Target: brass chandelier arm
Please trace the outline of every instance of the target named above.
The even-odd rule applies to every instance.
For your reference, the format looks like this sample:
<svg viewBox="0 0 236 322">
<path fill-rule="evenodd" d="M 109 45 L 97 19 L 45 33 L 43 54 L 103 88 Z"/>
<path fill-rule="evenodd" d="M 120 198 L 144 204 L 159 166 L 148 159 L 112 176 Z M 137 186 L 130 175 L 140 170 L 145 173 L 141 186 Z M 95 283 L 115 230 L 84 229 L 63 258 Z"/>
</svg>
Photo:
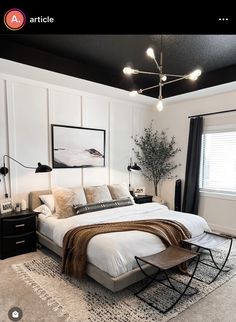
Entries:
<svg viewBox="0 0 236 322">
<path fill-rule="evenodd" d="M 165 82 L 161 82 L 161 86 L 162 86 L 172 83 L 185 79 L 187 79 L 189 75 L 186 75 L 182 76 L 177 79 L 172 80 Z M 148 90 L 152 90 L 151 89 L 160 87 L 160 82 L 159 84 L 145 88 L 138 90 L 138 93 L 141 93 Z M 169 74 L 164 74 L 167 75 Z M 177 78 L 177 75 L 176 76 Z"/>
<path fill-rule="evenodd" d="M 187 78 L 188 75 L 181 77 L 177 79 L 166 82 L 161 83 L 161 87 L 162 86 L 172 83 L 182 80 Z M 160 82 L 159 84 L 152 86 L 142 89 L 141 89 L 137 92 L 141 93 L 148 90 L 152 90 L 151 89 L 160 87 Z"/>
<path fill-rule="evenodd" d="M 148 90 L 159 87 L 161 85 L 158 84 L 153 86 L 152 86 L 142 89 L 139 90 L 138 93 L 141 93 Z"/>
<path fill-rule="evenodd" d="M 154 61 L 160 73 L 161 73 L 161 67 L 158 63 L 156 59 L 157 58 L 153 58 Z"/>
<path fill-rule="evenodd" d="M 138 93 L 141 93 L 145 91 L 160 87 L 160 86 L 164 86 L 168 84 L 172 83 L 185 79 L 187 79 L 188 75 L 183 75 L 185 76 L 181 76 L 180 78 L 165 82 L 162 82 L 156 85 L 145 88 L 138 90 Z M 166 73 L 165 75 L 167 75 Z"/>
<path fill-rule="evenodd" d="M 169 81 L 162 83 L 162 86 L 172 83 L 185 79 L 187 79 L 188 75 L 187 75 L 180 77 L 180 78 Z"/>
<path fill-rule="evenodd" d="M 181 75 L 173 74 L 163 73 L 164 75 L 172 77 L 183 77 L 187 75 Z"/>
<path fill-rule="evenodd" d="M 145 71 L 135 70 L 135 74 L 145 74 L 156 75 L 160 75 L 160 73 L 152 72 Z"/>
</svg>

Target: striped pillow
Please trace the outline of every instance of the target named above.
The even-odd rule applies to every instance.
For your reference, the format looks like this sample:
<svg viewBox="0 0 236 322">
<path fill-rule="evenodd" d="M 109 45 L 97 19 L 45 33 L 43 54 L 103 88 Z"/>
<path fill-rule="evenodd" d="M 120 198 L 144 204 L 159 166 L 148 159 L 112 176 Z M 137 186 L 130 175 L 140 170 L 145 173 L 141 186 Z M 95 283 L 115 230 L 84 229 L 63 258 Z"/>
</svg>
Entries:
<svg viewBox="0 0 236 322">
<path fill-rule="evenodd" d="M 124 199 L 114 200 L 96 203 L 92 203 L 84 205 L 82 205 L 80 204 L 72 206 L 74 207 L 75 214 L 78 215 L 91 212 L 98 211 L 106 209 L 110 209 L 112 208 L 128 206 L 133 205 L 133 203 L 131 199 L 130 198 L 126 198 Z"/>
</svg>

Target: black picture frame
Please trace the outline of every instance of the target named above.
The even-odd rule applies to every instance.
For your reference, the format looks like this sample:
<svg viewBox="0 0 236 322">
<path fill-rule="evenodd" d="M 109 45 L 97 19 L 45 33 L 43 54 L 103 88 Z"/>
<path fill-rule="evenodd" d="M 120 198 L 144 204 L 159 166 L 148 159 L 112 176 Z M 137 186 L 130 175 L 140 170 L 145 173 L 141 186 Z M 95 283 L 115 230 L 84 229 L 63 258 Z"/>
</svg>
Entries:
<svg viewBox="0 0 236 322">
<path fill-rule="evenodd" d="M 102 129 L 89 128 L 55 124 L 51 124 L 52 150 L 52 162 L 53 168 L 77 168 L 100 167 L 105 167 L 105 147 L 106 131 Z"/>
</svg>

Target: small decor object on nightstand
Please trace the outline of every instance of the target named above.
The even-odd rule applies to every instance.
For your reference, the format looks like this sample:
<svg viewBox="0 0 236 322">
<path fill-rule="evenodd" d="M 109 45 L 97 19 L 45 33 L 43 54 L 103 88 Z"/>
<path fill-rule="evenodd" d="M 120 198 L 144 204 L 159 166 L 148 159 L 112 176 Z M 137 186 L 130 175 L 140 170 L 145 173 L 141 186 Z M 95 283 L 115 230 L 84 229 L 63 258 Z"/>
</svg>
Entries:
<svg viewBox="0 0 236 322">
<path fill-rule="evenodd" d="M 5 213 L 10 212 L 13 210 L 13 207 L 11 199 L 3 199 L 5 200 L 1 200 L 0 203 L 0 212 L 1 214 Z"/>
<path fill-rule="evenodd" d="M 26 202 L 26 200 L 22 199 L 21 202 L 21 210 L 23 211 L 27 209 Z"/>
<path fill-rule="evenodd" d="M 136 187 L 134 190 L 134 195 L 137 196 L 141 195 L 145 195 L 145 187 Z"/>
<path fill-rule="evenodd" d="M 16 202 L 15 207 L 15 212 L 20 212 L 21 210 L 21 204 L 18 202 Z"/>
</svg>

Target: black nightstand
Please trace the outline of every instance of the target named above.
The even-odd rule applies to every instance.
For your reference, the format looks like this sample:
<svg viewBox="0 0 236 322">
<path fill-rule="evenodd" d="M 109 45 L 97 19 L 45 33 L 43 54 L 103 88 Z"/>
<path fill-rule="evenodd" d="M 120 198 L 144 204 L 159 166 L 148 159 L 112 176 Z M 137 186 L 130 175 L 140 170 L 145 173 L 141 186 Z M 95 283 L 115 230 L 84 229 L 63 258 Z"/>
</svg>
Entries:
<svg viewBox="0 0 236 322">
<path fill-rule="evenodd" d="M 0 214 L 0 259 L 4 259 L 10 257 L 25 253 L 30 252 L 36 251 L 36 219 L 37 213 L 29 210 L 25 210 L 25 211 Z"/>
<path fill-rule="evenodd" d="M 140 204 L 151 202 L 152 202 L 152 200 L 153 196 L 149 195 L 138 195 L 140 196 L 135 196 L 134 199 L 135 203 Z"/>
</svg>

